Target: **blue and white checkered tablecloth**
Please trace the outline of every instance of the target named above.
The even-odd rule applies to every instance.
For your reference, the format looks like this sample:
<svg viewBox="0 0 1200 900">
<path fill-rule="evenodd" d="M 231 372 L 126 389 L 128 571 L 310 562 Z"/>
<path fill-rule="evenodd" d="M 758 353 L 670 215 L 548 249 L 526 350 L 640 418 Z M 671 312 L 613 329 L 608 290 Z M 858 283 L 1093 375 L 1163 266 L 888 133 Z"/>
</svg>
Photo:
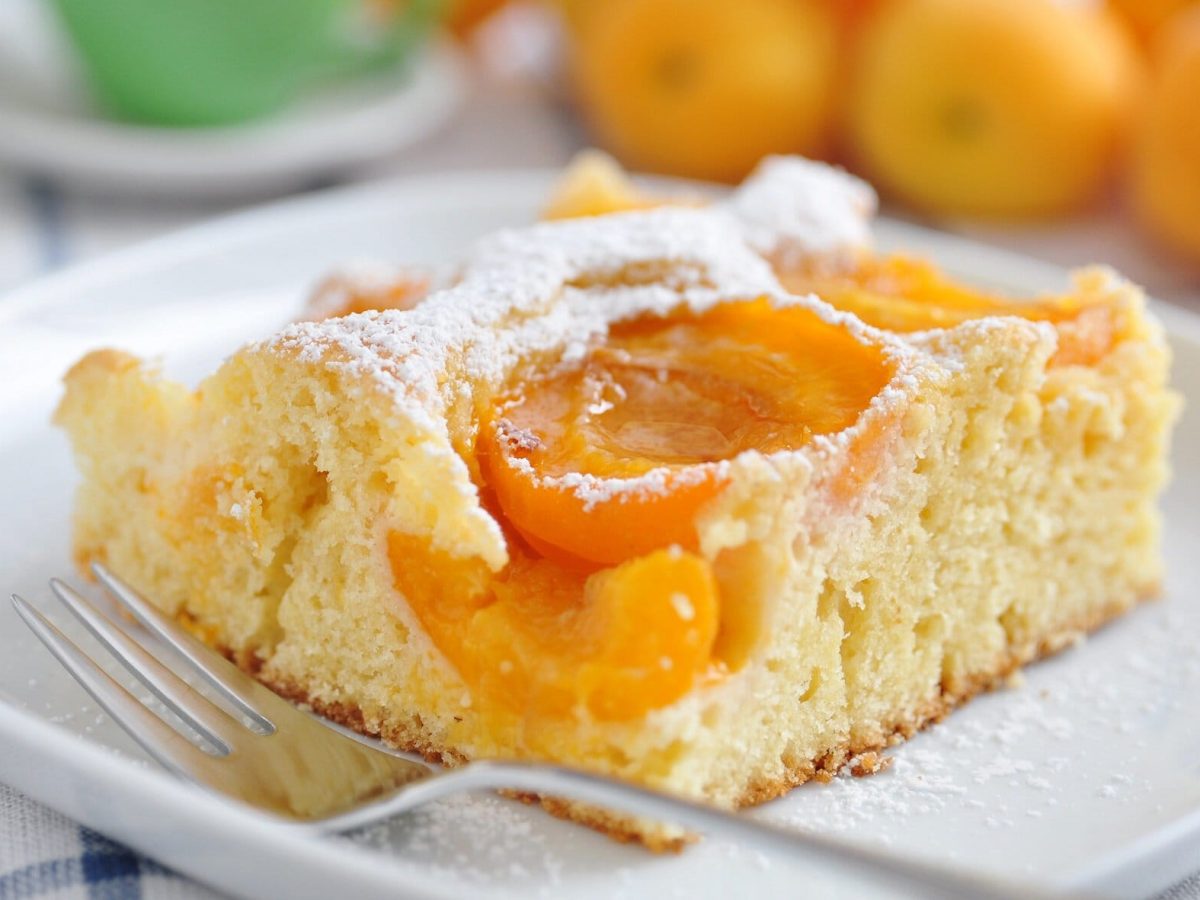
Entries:
<svg viewBox="0 0 1200 900">
<path fill-rule="evenodd" d="M 58 900 L 216 900 L 220 895 L 97 833 L 76 823 L 5 786 L 0 785 L 0 900 L 24 900 L 28 898 L 54 898 Z"/>
</svg>

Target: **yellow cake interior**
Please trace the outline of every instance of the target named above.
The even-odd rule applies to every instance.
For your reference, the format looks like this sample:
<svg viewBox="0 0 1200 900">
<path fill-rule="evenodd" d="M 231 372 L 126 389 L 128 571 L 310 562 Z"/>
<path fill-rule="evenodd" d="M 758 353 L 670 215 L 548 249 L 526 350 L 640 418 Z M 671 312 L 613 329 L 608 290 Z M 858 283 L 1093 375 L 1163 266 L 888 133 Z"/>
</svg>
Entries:
<svg viewBox="0 0 1200 900">
<path fill-rule="evenodd" d="M 57 420 L 69 433 L 81 472 L 74 540 L 79 563 L 99 559 L 270 685 L 362 730 L 450 763 L 485 757 L 549 758 L 733 807 L 763 801 L 923 726 L 973 694 L 1155 593 L 1162 578 L 1156 499 L 1166 479 L 1165 450 L 1177 402 L 1167 388 L 1168 350 L 1137 289 L 1103 270 L 1081 274 L 1069 294 L 1026 309 L 997 301 L 971 315 L 916 263 L 778 264 L 718 209 L 645 210 L 545 225 L 499 237 L 470 257 L 456 286 L 407 311 L 372 312 L 297 326 L 239 351 L 193 391 L 120 351 L 96 351 L 71 370 Z M 548 799 L 551 808 L 656 848 L 677 845 L 678 830 Z M 888 312 L 887 277 L 904 287 L 894 292 L 912 329 L 873 315 Z"/>
</svg>

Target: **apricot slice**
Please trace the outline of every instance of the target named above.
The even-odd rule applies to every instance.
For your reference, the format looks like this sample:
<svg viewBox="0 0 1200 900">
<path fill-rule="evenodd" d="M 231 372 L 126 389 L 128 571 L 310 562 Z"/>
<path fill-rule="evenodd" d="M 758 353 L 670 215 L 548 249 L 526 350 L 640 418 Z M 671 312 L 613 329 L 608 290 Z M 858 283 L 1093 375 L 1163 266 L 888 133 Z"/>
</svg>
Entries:
<svg viewBox="0 0 1200 900">
<path fill-rule="evenodd" d="M 1110 308 L 1100 303 L 1089 303 L 1070 295 L 1050 295 L 1024 301 L 968 288 L 947 277 L 930 263 L 898 255 L 868 260 L 849 271 L 829 273 L 797 272 L 783 273 L 780 277 L 791 291 L 816 293 L 835 307 L 846 310 L 878 328 L 904 333 L 955 326 L 972 319 L 1003 314 L 1053 323 L 1059 331 L 1059 347 L 1051 363 L 1055 365 L 1092 364 L 1109 352 L 1116 337 Z"/>
<path fill-rule="evenodd" d="M 432 549 L 420 538 L 392 532 L 388 546 L 395 583 L 432 640 L 475 691 L 498 705 L 526 716 L 562 717 L 581 707 L 602 721 L 630 719 L 678 700 L 709 672 L 721 668 L 712 658 L 720 611 L 716 581 L 707 561 L 680 550 L 661 550 L 589 576 L 537 559 L 520 556 L 501 574 L 491 579 L 481 566 Z"/>
<path fill-rule="evenodd" d="M 642 193 L 615 160 L 600 151 L 588 150 L 580 153 L 574 158 L 555 186 L 550 197 L 540 214 L 540 219 L 549 220 L 590 217 L 653 207 L 665 202 Z"/>
<path fill-rule="evenodd" d="M 675 550 L 661 550 L 591 576 L 586 584 L 585 605 L 578 629 L 586 644 L 592 644 L 590 659 L 580 671 L 582 691 L 591 712 L 601 720 L 631 719 L 668 704 L 685 694 L 709 666 L 718 629 L 719 611 L 717 588 L 711 568 L 701 557 Z"/>
<path fill-rule="evenodd" d="M 801 307 L 777 309 L 762 301 L 723 304 L 702 315 L 640 320 L 620 326 L 578 366 L 528 377 L 499 401 L 496 416 L 482 428 L 480 455 L 483 471 L 506 518 L 540 554 L 578 565 L 611 565 L 665 546 L 696 547 L 695 517 L 724 485 L 720 462 L 752 449 L 766 453 L 803 446 L 815 435 L 839 431 L 852 424 L 891 375 L 879 352 Z"/>
</svg>

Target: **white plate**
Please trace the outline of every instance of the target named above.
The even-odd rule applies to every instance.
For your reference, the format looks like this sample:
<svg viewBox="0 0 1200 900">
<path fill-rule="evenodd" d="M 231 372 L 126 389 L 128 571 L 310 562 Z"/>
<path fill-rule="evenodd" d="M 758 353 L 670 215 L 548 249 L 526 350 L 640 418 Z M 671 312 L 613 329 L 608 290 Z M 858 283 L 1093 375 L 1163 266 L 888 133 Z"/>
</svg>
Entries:
<svg viewBox="0 0 1200 900">
<path fill-rule="evenodd" d="M 82 86 L 75 62 L 43 0 L 6 0 L 0 4 L 0 162 L 93 190 L 150 194 L 230 197 L 245 194 L 263 194 L 303 185 L 386 157 L 433 133 L 455 111 L 464 93 L 464 72 L 460 54 L 449 44 L 434 44 L 411 66 L 316 89 L 279 116 L 245 126 L 188 130 L 142 127 L 110 120 L 94 107 Z"/>
<path fill-rule="evenodd" d="M 1188 414 L 1176 434 L 1176 477 L 1166 498 L 1167 595 L 1053 660 L 1030 668 L 1025 687 L 979 698 L 936 728 L 895 749 L 893 770 L 871 778 L 807 785 L 755 814 L 886 846 L 892 851 L 1059 887 L 1081 886 L 1114 896 L 1142 896 L 1200 869 L 1200 528 L 1200 428 Z M 785 860 L 709 841 L 677 857 L 658 858 L 496 797 L 477 797 L 444 804 L 353 839 L 306 839 L 165 777 L 92 705 L 2 604 L 0 619 L 0 779 L 204 881 L 236 893 L 304 896 L 462 895 L 485 890 L 502 894 L 708 896 L 825 894 L 847 886 Z M 450 261 L 474 238 L 501 225 L 530 221 L 553 175 L 529 172 L 456 176 L 372 185 L 276 205 L 169 237 L 31 285 L 0 303 L 0 472 L 4 508 L 0 523 L 0 588 L 22 592 L 64 620 L 44 587 L 48 575 L 68 573 L 67 528 L 73 474 L 64 439 L 47 424 L 62 371 L 85 350 L 108 343 L 167 358 L 168 369 L 191 379 L 212 368 L 237 342 L 264 334 L 291 315 L 316 277 L 341 259 L 368 256 L 423 262 Z M 912 227 L 882 222 L 881 243 L 929 254 L 959 273 L 1022 291 L 1051 289 L 1065 278 L 1059 270 Z M 1194 316 L 1165 308 L 1177 355 L 1175 381 L 1187 395 L 1200 398 L 1200 325 Z"/>
</svg>

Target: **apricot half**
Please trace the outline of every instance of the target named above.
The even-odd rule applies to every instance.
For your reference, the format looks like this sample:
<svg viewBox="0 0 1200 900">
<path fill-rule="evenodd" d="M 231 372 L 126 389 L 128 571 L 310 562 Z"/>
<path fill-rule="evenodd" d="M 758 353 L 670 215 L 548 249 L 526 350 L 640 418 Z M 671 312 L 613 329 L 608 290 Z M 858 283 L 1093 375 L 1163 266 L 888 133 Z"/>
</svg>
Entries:
<svg viewBox="0 0 1200 900">
<path fill-rule="evenodd" d="M 480 453 L 484 473 L 506 518 L 539 552 L 572 564 L 610 565 L 669 545 L 696 548 L 695 517 L 724 485 L 720 463 L 750 449 L 766 453 L 805 446 L 814 435 L 839 431 L 851 425 L 890 376 L 878 352 L 803 307 L 775 309 L 764 301 L 724 304 L 702 315 L 635 321 L 615 328 L 606 343 L 589 354 L 580 366 L 527 379 L 499 401 L 496 418 L 483 429 Z"/>
</svg>

